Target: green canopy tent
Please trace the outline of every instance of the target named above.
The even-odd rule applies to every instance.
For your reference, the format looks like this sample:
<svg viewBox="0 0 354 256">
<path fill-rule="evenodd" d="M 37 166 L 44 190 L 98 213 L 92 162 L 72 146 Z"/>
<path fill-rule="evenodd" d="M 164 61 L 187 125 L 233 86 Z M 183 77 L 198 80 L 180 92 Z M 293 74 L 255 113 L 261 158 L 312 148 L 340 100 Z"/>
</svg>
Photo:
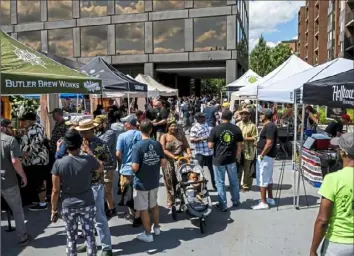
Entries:
<svg viewBox="0 0 354 256">
<path fill-rule="evenodd" d="M 93 78 L 60 64 L 28 47 L 19 42 L 4 32 L 0 30 L 1 54 L 1 95 L 43 94 L 64 93 L 87 94 L 102 94 L 102 83 L 100 79 Z"/>
</svg>

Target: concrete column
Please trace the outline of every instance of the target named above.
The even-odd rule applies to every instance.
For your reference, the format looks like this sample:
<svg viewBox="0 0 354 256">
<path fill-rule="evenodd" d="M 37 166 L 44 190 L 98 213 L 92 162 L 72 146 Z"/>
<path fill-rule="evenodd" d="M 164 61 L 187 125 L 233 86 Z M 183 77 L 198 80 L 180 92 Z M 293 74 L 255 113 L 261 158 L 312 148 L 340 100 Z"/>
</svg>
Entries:
<svg viewBox="0 0 354 256">
<path fill-rule="evenodd" d="M 201 96 L 201 79 L 195 79 L 194 86 L 195 84 L 195 96 Z"/>
<path fill-rule="evenodd" d="M 72 57 L 81 57 L 81 46 L 80 39 L 81 41 L 80 34 L 80 28 L 76 27 L 77 28 L 73 28 L 73 40 L 74 50 L 73 52 L 74 56 Z"/>
<path fill-rule="evenodd" d="M 15 39 L 17 40 L 17 33 L 12 33 L 11 36 Z"/>
<path fill-rule="evenodd" d="M 108 15 L 114 15 L 115 13 L 115 1 L 108 1 L 107 12 Z"/>
<path fill-rule="evenodd" d="M 234 82 L 237 78 L 237 60 L 226 60 L 226 84 L 228 84 Z"/>
<path fill-rule="evenodd" d="M 41 0 L 40 4 L 41 16 L 41 21 L 46 21 L 48 20 L 47 13 L 48 13 L 47 8 L 48 10 L 47 5 L 47 1 L 45 0 Z"/>
<path fill-rule="evenodd" d="M 71 14 L 73 14 L 73 18 L 80 18 L 80 1 L 72 1 L 72 5 L 73 11 L 72 9 L 73 13 Z"/>
<path fill-rule="evenodd" d="M 185 19 L 185 27 L 184 31 L 185 41 L 185 51 L 193 51 L 194 44 L 193 31 L 193 19 Z"/>
<path fill-rule="evenodd" d="M 144 3 L 144 8 L 145 12 L 151 12 L 153 9 L 153 1 L 151 0 L 145 0 Z"/>
<path fill-rule="evenodd" d="M 145 63 L 144 66 L 144 74 L 147 75 L 152 76 L 150 77 L 155 78 L 155 74 L 154 65 L 153 63 Z"/>
<path fill-rule="evenodd" d="M 48 35 L 47 30 L 42 30 L 41 33 L 41 51 L 44 52 L 48 53 L 49 49 L 48 48 Z"/>
<path fill-rule="evenodd" d="M 153 34 L 152 36 L 153 31 L 153 27 L 152 22 L 145 22 L 145 53 L 153 53 Z"/>
<path fill-rule="evenodd" d="M 11 1 L 10 4 L 11 24 L 17 24 L 17 1 Z"/>
<path fill-rule="evenodd" d="M 237 24 L 237 19 L 235 15 L 229 15 L 231 16 L 227 16 L 227 50 L 236 49 L 237 40 L 236 35 L 237 37 L 237 27 L 236 22 Z"/>
<path fill-rule="evenodd" d="M 115 55 L 116 53 L 116 46 L 115 29 L 115 25 L 108 25 L 108 55 Z"/>
</svg>

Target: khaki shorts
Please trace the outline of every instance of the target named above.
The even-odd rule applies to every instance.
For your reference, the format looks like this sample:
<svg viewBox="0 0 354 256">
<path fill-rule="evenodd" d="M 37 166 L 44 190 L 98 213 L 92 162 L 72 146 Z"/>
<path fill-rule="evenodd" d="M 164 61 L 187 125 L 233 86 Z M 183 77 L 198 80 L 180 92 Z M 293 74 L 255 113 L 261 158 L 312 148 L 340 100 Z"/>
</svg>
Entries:
<svg viewBox="0 0 354 256">
<path fill-rule="evenodd" d="M 157 204 L 158 188 L 155 189 L 147 191 L 143 191 L 135 190 L 135 188 L 133 194 L 134 202 L 134 209 L 137 210 L 147 210 L 155 207 Z"/>
</svg>

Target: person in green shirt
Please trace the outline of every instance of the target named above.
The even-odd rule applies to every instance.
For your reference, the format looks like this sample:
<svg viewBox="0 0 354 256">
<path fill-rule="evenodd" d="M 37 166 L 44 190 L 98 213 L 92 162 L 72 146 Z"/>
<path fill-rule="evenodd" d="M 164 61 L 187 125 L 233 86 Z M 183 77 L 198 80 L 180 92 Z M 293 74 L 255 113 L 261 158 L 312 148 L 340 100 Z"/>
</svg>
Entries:
<svg viewBox="0 0 354 256">
<path fill-rule="evenodd" d="M 318 255 L 317 250 L 322 240 L 324 239 L 321 251 L 321 256 L 327 256 L 331 255 L 340 256 L 350 256 L 354 255 L 354 133 L 347 133 L 331 140 L 331 145 L 338 146 L 340 156 L 343 161 L 343 169 L 326 175 L 318 193 L 322 196 L 319 213 L 315 222 L 313 238 L 310 252 L 310 256 Z"/>
</svg>

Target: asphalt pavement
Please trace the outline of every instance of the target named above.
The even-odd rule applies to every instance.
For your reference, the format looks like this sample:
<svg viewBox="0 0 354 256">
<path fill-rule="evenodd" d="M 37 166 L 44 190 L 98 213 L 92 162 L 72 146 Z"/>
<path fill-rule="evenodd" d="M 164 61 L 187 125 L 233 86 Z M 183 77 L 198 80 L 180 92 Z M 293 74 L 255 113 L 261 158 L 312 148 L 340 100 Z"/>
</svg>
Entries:
<svg viewBox="0 0 354 256">
<path fill-rule="evenodd" d="M 283 183 L 279 186 L 281 193 L 279 201 L 279 211 L 274 206 L 269 210 L 255 211 L 250 207 L 258 202 L 259 196 L 257 188 L 253 187 L 251 192 L 241 193 L 241 205 L 224 213 L 214 209 L 206 221 L 206 234 L 201 234 L 199 227 L 199 222 L 186 213 L 178 213 L 178 221 L 173 221 L 170 213 L 166 206 L 166 196 L 162 178 L 159 193 L 159 200 L 161 219 L 161 235 L 152 243 L 144 243 L 135 239 L 136 234 L 142 232 L 142 228 L 132 228 L 129 222 L 116 216 L 109 221 L 112 238 L 113 249 L 114 255 L 145 255 L 149 254 L 178 256 L 183 255 L 243 255 L 247 256 L 280 255 L 292 256 L 297 255 L 308 255 L 314 223 L 318 210 L 319 197 L 317 193 L 318 189 L 314 188 L 305 181 L 305 185 L 309 207 L 307 207 L 303 187 L 301 182 L 300 211 L 293 208 L 293 174 L 290 163 L 287 163 Z M 48 256 L 65 255 L 66 235 L 62 219 L 54 224 L 49 223 L 50 211 L 40 212 L 30 212 L 25 208 L 28 231 L 34 237 L 33 241 L 24 248 L 20 248 L 17 244 L 16 232 L 6 232 L 7 224 L 5 217 L 2 213 L 1 230 L 1 256 Z M 277 191 L 281 162 L 276 161 L 274 173 L 274 196 Z M 216 191 L 210 191 L 213 202 L 217 201 Z M 231 205 L 229 192 L 227 193 L 230 207 Z M 119 212 L 123 212 L 125 208 L 118 208 Z"/>
</svg>

